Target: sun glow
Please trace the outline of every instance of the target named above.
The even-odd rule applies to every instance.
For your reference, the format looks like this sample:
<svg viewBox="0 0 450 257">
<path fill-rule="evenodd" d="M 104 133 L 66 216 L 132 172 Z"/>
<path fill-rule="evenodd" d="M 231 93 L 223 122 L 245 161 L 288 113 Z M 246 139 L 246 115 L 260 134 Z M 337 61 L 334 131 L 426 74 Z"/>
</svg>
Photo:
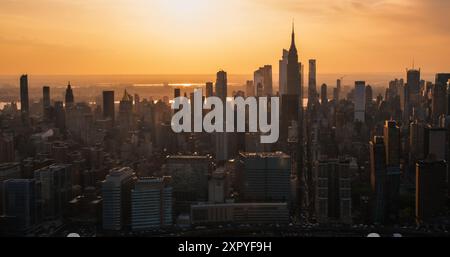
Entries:
<svg viewBox="0 0 450 257">
<path fill-rule="evenodd" d="M 160 4 L 162 9 L 171 14 L 179 17 L 183 17 L 199 15 L 204 13 L 208 10 L 208 5 L 214 4 L 212 1 L 202 0 L 166 0 L 162 1 L 158 1 Z"/>
</svg>

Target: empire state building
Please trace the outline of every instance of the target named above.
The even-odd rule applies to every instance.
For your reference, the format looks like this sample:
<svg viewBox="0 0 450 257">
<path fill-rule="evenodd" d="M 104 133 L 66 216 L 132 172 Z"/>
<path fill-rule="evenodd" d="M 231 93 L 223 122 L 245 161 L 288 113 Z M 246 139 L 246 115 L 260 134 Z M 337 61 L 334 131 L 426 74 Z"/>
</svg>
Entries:
<svg viewBox="0 0 450 257">
<path fill-rule="evenodd" d="M 301 75 L 300 70 L 301 64 L 298 60 L 298 52 L 295 43 L 295 38 L 294 25 L 292 29 L 291 41 L 291 45 L 289 50 L 287 68 L 287 86 L 285 94 L 281 95 L 281 103 L 282 107 L 281 118 L 281 138 L 284 143 L 288 140 L 294 140 L 289 138 L 290 136 L 288 135 L 289 127 L 301 126 L 302 114 L 302 106 L 301 102 L 302 98 L 302 90 Z M 298 129 L 297 137 L 299 141 L 301 137 L 301 129 Z"/>
<path fill-rule="evenodd" d="M 295 95 L 300 96 L 301 94 L 300 88 L 301 88 L 300 65 L 298 61 L 298 54 L 297 49 L 295 43 L 295 37 L 294 26 L 292 29 L 291 41 L 291 45 L 289 51 L 287 69 L 287 94 L 290 95 Z"/>
</svg>

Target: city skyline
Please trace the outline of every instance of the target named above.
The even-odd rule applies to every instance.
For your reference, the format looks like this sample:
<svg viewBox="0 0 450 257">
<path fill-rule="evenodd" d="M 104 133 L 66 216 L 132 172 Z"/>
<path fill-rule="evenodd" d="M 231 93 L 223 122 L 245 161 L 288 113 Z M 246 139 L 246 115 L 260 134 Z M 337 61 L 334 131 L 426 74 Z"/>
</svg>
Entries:
<svg viewBox="0 0 450 257">
<path fill-rule="evenodd" d="M 423 2 L 414 0 L 410 1 L 395 0 L 377 1 L 308 1 L 258 1 L 254 0 L 221 2 L 200 0 L 178 1 L 137 1 L 132 5 L 122 0 L 104 2 L 100 0 L 91 1 L 87 4 L 79 1 L 59 1 L 47 0 L 31 4 L 21 0 L 17 1 L 1 0 L 3 7 L 0 14 L 5 22 L 1 25 L 0 52 L 5 60 L 0 66 L 1 74 L 18 74 L 24 72 L 32 74 L 212 74 L 220 68 L 235 74 L 249 74 L 263 63 L 270 64 L 276 67 L 283 53 L 281 49 L 289 43 L 290 22 L 295 19 L 299 58 L 304 64 L 309 59 L 318 59 L 317 73 L 393 72 L 401 71 L 415 63 L 417 67 L 426 67 L 426 72 L 436 72 L 447 69 L 444 59 L 439 57 L 450 55 L 450 50 L 444 46 L 450 39 L 447 33 L 448 25 L 443 14 L 447 1 L 436 0 Z"/>
<path fill-rule="evenodd" d="M 161 237 L 188 238 L 176 249 L 177 253 L 193 251 L 210 253 L 215 245 L 190 243 L 190 238 L 256 238 L 256 242 L 235 251 L 255 252 L 254 245 L 271 253 L 272 237 L 450 237 L 450 71 L 444 63 L 449 51 L 445 46 L 450 38 L 442 19 L 446 5 L 443 0 L 420 1 L 390 0 L 315 0 L 230 0 L 225 2 L 200 0 L 109 0 L 43 0 L 38 4 L 17 0 L 0 0 L 4 5 L 0 14 L 7 22 L 0 26 L 0 54 L 6 53 L 0 65 L 0 237 Z M 47 70 L 54 75 L 39 75 Z"/>
</svg>

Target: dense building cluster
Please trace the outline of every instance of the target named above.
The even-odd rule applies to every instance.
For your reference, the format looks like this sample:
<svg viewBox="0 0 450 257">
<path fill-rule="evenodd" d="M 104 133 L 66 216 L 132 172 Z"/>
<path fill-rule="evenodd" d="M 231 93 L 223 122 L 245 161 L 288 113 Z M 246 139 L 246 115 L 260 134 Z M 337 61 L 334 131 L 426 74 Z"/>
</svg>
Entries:
<svg viewBox="0 0 450 257">
<path fill-rule="evenodd" d="M 257 97 L 278 96 L 280 100 L 280 139 L 274 144 L 261 144 L 259 132 L 176 133 L 171 129 L 172 99 L 185 95 L 194 104 L 192 89 L 173 87 L 173 94 L 155 102 L 150 94 L 144 98 L 125 89 L 123 94 L 110 90 L 103 91 L 96 102 L 77 101 L 77 88 L 68 83 L 63 101 L 51 98 L 52 87 L 44 86 L 38 104 L 29 98 L 27 74 L 20 77 L 20 107 L 14 102 L 6 106 L 0 114 L 0 234 L 5 235 L 56 235 L 76 223 L 93 228 L 89 235 L 113 235 L 187 229 L 197 226 L 248 224 L 260 225 L 319 224 L 323 226 L 363 224 L 381 226 L 403 226 L 432 225 L 448 227 L 450 220 L 449 208 L 450 184 L 448 162 L 450 158 L 450 73 L 439 73 L 434 82 L 422 81 L 420 68 L 407 70 L 406 79 L 394 79 L 386 87 L 385 94 L 375 95 L 371 86 L 364 81 L 355 81 L 354 86 L 344 87 L 341 77 L 333 88 L 323 83 L 317 90 L 317 60 L 309 60 L 308 83 L 304 91 L 304 66 L 300 61 L 293 30 L 290 50 L 284 50 L 279 65 L 279 91 L 273 86 L 272 65 L 265 65 L 257 69 L 241 90 L 229 92 L 227 73 L 219 70 L 215 82 L 205 82 L 205 97 L 216 96 L 224 101 L 231 97 Z M 210 110 L 203 110 L 204 117 Z"/>
</svg>

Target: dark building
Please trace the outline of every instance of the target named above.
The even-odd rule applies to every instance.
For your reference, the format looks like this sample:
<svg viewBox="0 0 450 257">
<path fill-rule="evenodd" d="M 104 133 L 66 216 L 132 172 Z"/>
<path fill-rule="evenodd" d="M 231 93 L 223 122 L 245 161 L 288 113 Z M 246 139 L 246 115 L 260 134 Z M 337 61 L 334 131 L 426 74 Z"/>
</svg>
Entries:
<svg viewBox="0 0 450 257">
<path fill-rule="evenodd" d="M 399 195 L 401 175 L 400 166 L 400 155 L 401 151 L 400 146 L 400 129 L 397 125 L 395 121 L 391 120 L 386 122 L 384 128 L 384 137 L 386 157 L 386 209 L 388 221 L 392 222 L 396 221 L 398 217 L 399 199 Z"/>
<path fill-rule="evenodd" d="M 298 54 L 297 49 L 295 43 L 295 33 L 293 27 L 291 38 L 291 45 L 289 51 L 287 69 L 287 90 L 286 94 L 281 96 L 281 101 L 282 105 L 281 109 L 281 121 L 280 136 L 281 140 L 286 141 L 288 134 L 288 127 L 291 126 L 293 121 L 297 122 L 297 124 L 301 123 L 300 119 L 302 110 L 302 99 L 301 78 L 300 69 L 301 65 L 298 60 Z M 299 138 L 302 135 L 298 135 Z M 299 130 L 299 132 L 303 130 Z"/>
<path fill-rule="evenodd" d="M 413 69 L 409 70 L 407 70 L 407 81 L 405 89 L 405 119 L 408 120 L 413 112 L 413 110 L 419 106 L 420 98 L 420 68 L 419 70 Z"/>
<path fill-rule="evenodd" d="M 55 125 L 60 131 L 64 131 L 66 127 L 65 109 L 62 101 L 55 101 L 54 105 L 56 106 L 54 107 L 55 113 Z"/>
<path fill-rule="evenodd" d="M 73 105 L 74 103 L 74 98 L 73 91 L 71 87 L 70 82 L 69 82 L 66 90 L 65 97 L 65 101 L 66 107 L 69 106 Z"/>
<path fill-rule="evenodd" d="M 432 223 L 436 217 L 438 217 L 441 212 L 445 210 L 447 193 L 445 181 L 446 179 L 447 165 L 445 161 L 436 161 L 428 159 L 417 163 L 416 174 L 416 219 L 417 223 Z"/>
<path fill-rule="evenodd" d="M 213 82 L 206 82 L 206 97 L 210 97 L 214 95 L 213 90 Z"/>
<path fill-rule="evenodd" d="M 446 98 L 447 104 L 446 108 L 447 114 L 448 115 L 450 115 L 450 88 L 448 85 L 450 78 L 450 73 L 437 73 L 436 76 L 435 84 L 444 86 L 445 89 L 446 87 L 447 93 L 446 91 L 447 100 Z"/>
<path fill-rule="evenodd" d="M 446 114 L 447 112 L 447 102 L 446 104 L 447 98 L 447 84 L 437 83 L 433 85 L 432 96 L 432 115 L 435 122 L 439 119 L 440 115 Z"/>
<path fill-rule="evenodd" d="M 0 163 L 4 163 L 13 162 L 15 159 L 15 150 L 14 139 L 12 135 L 11 135 L 0 133 Z"/>
<path fill-rule="evenodd" d="M 44 109 L 48 107 L 50 107 L 51 103 L 50 94 L 50 87 L 46 86 L 44 86 L 43 89 L 43 105 Z"/>
<path fill-rule="evenodd" d="M 374 140 L 370 142 L 370 154 L 371 176 L 371 181 L 373 208 L 373 219 L 375 223 L 384 223 L 385 219 L 385 209 L 386 203 L 385 199 L 386 191 L 386 160 L 385 145 L 383 137 L 374 137 Z"/>
<path fill-rule="evenodd" d="M 115 115 L 115 108 L 114 99 L 115 101 L 114 95 L 114 91 L 103 91 L 103 118 L 112 120 L 114 125 Z"/>
<path fill-rule="evenodd" d="M 218 132 L 215 136 L 215 157 L 217 161 L 221 162 L 225 161 L 229 159 L 229 136 L 231 137 L 231 135 L 225 132 Z M 228 89 L 227 80 L 227 73 L 224 71 L 218 71 L 216 79 L 215 91 L 216 95 L 215 96 L 221 99 L 224 105 L 223 112 L 224 112 L 223 117 L 226 117 L 225 113 L 226 109 L 225 106 L 227 95 L 227 87 Z"/>
<path fill-rule="evenodd" d="M 294 29 L 293 27 L 291 38 L 291 45 L 289 50 L 287 70 L 287 93 L 288 95 L 292 95 L 301 96 L 301 86 L 300 67 L 297 48 L 296 49 L 295 40 L 295 34 Z"/>
<path fill-rule="evenodd" d="M 350 161 L 346 160 L 331 159 L 327 160 L 319 160 L 315 165 L 314 180 L 315 178 L 315 198 L 314 202 L 316 215 L 319 223 L 330 223 L 337 222 L 350 223 L 352 222 L 351 207 L 351 186 L 350 165 Z"/>
<path fill-rule="evenodd" d="M 281 152 L 250 153 L 244 152 L 246 153 L 240 153 L 239 160 L 239 165 L 237 176 L 237 180 L 240 185 L 239 190 L 243 198 L 247 202 L 289 202 L 290 198 L 290 184 L 291 162 L 291 157 Z"/>
<path fill-rule="evenodd" d="M 217 75 L 215 88 L 216 96 L 220 98 L 223 102 L 225 102 L 227 95 L 227 74 L 224 70 L 217 72 Z"/>
<path fill-rule="evenodd" d="M 122 133 L 128 133 L 128 132 L 133 126 L 133 97 L 128 93 L 126 89 L 125 88 L 124 93 L 124 94 L 119 104 L 119 125 L 121 129 Z"/>
<path fill-rule="evenodd" d="M 316 60 L 314 59 L 310 59 L 309 62 L 308 84 L 308 107 L 310 107 L 316 104 L 318 100 L 317 86 L 316 71 Z"/>
<path fill-rule="evenodd" d="M 281 115 L 280 140 L 281 144 L 286 146 L 289 142 L 294 145 L 295 151 L 296 174 L 297 178 L 301 178 L 303 174 L 303 119 L 302 72 L 302 66 L 299 62 L 298 53 L 295 43 L 295 38 L 294 25 L 292 28 L 291 43 L 288 55 L 287 72 L 287 87 L 286 94 L 281 96 Z M 297 179 L 297 184 L 296 186 L 298 203 L 297 207 L 301 206 L 301 179 Z M 296 141 L 295 138 L 291 140 L 289 134 L 289 127 L 295 128 L 294 124 L 296 124 Z"/>
<path fill-rule="evenodd" d="M 51 119 L 52 113 L 51 101 L 50 94 L 50 87 L 46 86 L 44 86 L 43 89 L 43 112 L 44 120 L 48 121 Z"/>
<path fill-rule="evenodd" d="M 366 111 L 368 107 L 371 106 L 373 99 L 373 91 L 371 86 L 367 84 L 365 93 L 366 101 L 365 100 L 366 107 Z"/>
<path fill-rule="evenodd" d="M 137 179 L 135 175 L 134 170 L 128 167 L 119 167 L 111 170 L 102 183 L 101 187 L 103 199 L 103 229 L 107 231 L 119 231 L 131 225 L 132 205 L 132 190 Z"/>
<path fill-rule="evenodd" d="M 34 178 L 40 185 L 40 191 L 42 198 L 42 202 L 43 218 L 51 220 L 61 218 L 66 213 L 69 202 L 72 198 L 72 166 L 69 164 L 54 164 L 34 171 Z"/>
<path fill-rule="evenodd" d="M 175 88 L 174 91 L 174 98 L 180 97 L 181 96 L 181 92 L 180 88 Z"/>
<path fill-rule="evenodd" d="M 424 139 L 424 158 L 429 158 L 429 157 L 433 158 L 437 160 L 446 160 L 446 151 L 448 150 L 447 139 L 447 129 L 443 128 L 434 128 L 430 126 L 425 128 L 424 133 L 425 138 Z"/>
<path fill-rule="evenodd" d="M 16 232 L 28 230 L 39 221 L 40 217 L 38 203 L 39 205 L 40 191 L 39 184 L 33 179 L 11 179 L 4 181 L 3 185 L 4 195 L 4 200 L 3 204 L 4 208 L 4 218 L 6 218 L 8 225 Z"/>
<path fill-rule="evenodd" d="M 246 83 L 246 92 L 245 92 L 247 97 L 250 97 L 255 96 L 255 92 L 254 81 L 252 80 L 247 80 Z"/>
<path fill-rule="evenodd" d="M 389 166 L 396 166 L 394 167 L 400 166 L 400 133 L 400 129 L 397 125 L 396 121 L 392 120 L 385 122 L 384 131 L 384 139 L 386 150 L 386 165 Z"/>
<path fill-rule="evenodd" d="M 450 73 L 440 73 L 436 74 L 436 77 L 435 84 L 439 84 L 446 85 L 448 82 L 449 84 L 450 77 Z"/>
<path fill-rule="evenodd" d="M 28 75 L 22 75 L 20 78 L 20 92 L 21 110 L 22 114 L 29 114 L 29 104 L 28 85 Z"/>
<path fill-rule="evenodd" d="M 327 90 L 327 86 L 326 84 L 322 84 L 321 89 L 321 103 L 322 105 L 326 105 L 328 102 Z"/>
</svg>

